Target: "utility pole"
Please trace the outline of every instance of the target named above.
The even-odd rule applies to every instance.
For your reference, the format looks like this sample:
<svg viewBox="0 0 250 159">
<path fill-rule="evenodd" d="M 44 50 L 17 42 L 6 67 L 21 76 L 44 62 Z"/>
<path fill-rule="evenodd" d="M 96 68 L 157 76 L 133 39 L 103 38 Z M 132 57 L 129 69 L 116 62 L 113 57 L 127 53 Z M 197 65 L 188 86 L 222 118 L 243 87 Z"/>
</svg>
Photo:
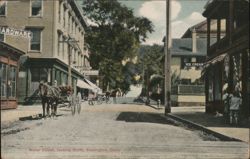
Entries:
<svg viewBox="0 0 250 159">
<path fill-rule="evenodd" d="M 71 66 L 72 62 L 72 58 L 70 57 L 72 57 L 72 53 L 73 43 L 77 43 L 80 42 L 74 39 L 69 37 L 67 40 L 63 41 L 58 41 L 62 43 L 67 43 L 68 45 L 68 83 L 67 81 L 68 86 L 72 86 L 72 79 L 71 75 L 72 77 L 72 71 L 70 70 L 72 70 Z"/>
<path fill-rule="evenodd" d="M 165 116 L 167 113 L 171 113 L 171 79 L 171 68 L 170 63 L 171 59 L 170 48 L 170 38 L 171 40 L 170 33 L 170 17 L 171 19 L 170 12 L 171 5 L 170 1 L 172 0 L 166 0 L 166 28 L 165 45 L 165 70 L 165 94 L 164 99 L 165 97 L 165 104 L 164 102 L 165 108 Z"/>
<path fill-rule="evenodd" d="M 68 44 L 68 48 L 69 51 L 68 56 L 68 86 L 72 86 L 72 79 L 71 75 L 72 77 L 71 69 L 71 65 L 72 61 L 71 58 L 72 54 L 71 56 L 72 52 L 72 49 L 70 44 L 69 43 L 68 41 L 69 46 Z"/>
</svg>

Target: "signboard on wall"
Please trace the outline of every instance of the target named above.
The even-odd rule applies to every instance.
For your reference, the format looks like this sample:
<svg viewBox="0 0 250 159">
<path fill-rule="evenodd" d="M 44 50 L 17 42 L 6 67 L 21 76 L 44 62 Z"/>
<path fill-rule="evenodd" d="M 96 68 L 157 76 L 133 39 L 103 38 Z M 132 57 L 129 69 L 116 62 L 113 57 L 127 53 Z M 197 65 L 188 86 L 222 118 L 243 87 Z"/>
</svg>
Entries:
<svg viewBox="0 0 250 159">
<path fill-rule="evenodd" d="M 190 67 L 202 67 L 203 65 L 203 63 L 193 63 L 195 62 L 191 63 L 192 62 L 189 63 L 185 63 L 185 66 Z"/>
<path fill-rule="evenodd" d="M 99 71 L 97 70 L 82 70 L 81 73 L 83 73 L 85 75 L 94 75 L 98 76 L 99 75 Z"/>
<path fill-rule="evenodd" d="M 8 35 L 13 36 L 17 36 L 29 39 L 33 38 L 32 37 L 32 32 L 25 30 L 17 29 L 13 28 L 5 27 L 0 26 L 0 34 Z"/>
</svg>

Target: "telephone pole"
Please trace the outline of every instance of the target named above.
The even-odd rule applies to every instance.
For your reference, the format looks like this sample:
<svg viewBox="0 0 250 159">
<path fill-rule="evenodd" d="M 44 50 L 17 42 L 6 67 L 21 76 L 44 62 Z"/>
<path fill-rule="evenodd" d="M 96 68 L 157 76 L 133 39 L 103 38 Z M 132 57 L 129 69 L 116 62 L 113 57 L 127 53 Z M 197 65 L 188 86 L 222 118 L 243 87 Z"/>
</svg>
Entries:
<svg viewBox="0 0 250 159">
<path fill-rule="evenodd" d="M 68 86 L 72 86 L 72 76 L 71 78 L 72 74 L 71 68 L 72 58 L 71 60 L 72 52 L 72 48 L 70 44 L 69 43 L 68 41 L 69 46 L 68 44 L 68 84 L 67 82 Z"/>
<path fill-rule="evenodd" d="M 170 17 L 171 19 L 170 12 L 171 5 L 170 1 L 172 0 L 166 0 L 166 28 L 165 45 L 164 49 L 165 51 L 165 85 L 165 94 L 164 99 L 165 97 L 165 104 L 164 102 L 165 108 L 165 116 L 167 113 L 171 113 L 171 68 L 170 63 L 171 59 L 170 46 L 170 39 L 171 41 L 170 32 Z"/>
</svg>

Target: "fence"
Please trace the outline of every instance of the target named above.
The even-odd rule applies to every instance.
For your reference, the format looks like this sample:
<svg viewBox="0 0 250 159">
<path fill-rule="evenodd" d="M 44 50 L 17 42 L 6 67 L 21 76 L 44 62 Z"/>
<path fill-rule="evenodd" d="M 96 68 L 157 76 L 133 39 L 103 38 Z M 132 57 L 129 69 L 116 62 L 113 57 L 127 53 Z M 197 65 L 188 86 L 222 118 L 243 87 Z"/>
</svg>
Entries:
<svg viewBox="0 0 250 159">
<path fill-rule="evenodd" d="M 203 85 L 179 85 L 177 86 L 172 86 L 171 91 L 172 91 L 171 94 L 176 95 L 205 95 L 205 86 Z"/>
</svg>

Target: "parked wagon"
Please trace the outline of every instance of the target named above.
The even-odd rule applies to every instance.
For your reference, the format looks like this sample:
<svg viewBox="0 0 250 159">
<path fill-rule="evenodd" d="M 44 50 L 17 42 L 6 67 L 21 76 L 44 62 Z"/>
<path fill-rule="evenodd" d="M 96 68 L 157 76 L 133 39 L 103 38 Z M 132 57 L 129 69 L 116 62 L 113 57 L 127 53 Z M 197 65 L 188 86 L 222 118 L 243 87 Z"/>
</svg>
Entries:
<svg viewBox="0 0 250 159">
<path fill-rule="evenodd" d="M 60 92 L 59 104 L 63 104 L 66 105 L 71 108 L 72 115 L 75 115 L 76 111 L 79 115 L 81 111 L 81 94 L 79 93 L 76 95 L 73 91 L 72 87 L 68 86 L 59 86 Z"/>
<path fill-rule="evenodd" d="M 73 90 L 71 86 L 61 86 L 55 87 L 57 86 L 51 86 L 46 83 L 42 83 L 42 81 L 39 85 L 39 93 L 41 98 L 43 110 L 43 116 L 50 116 L 50 112 L 49 110 L 51 107 L 51 114 L 52 116 L 56 116 L 57 110 L 57 106 L 58 104 L 62 104 L 66 105 L 71 108 L 72 115 L 74 115 L 77 111 L 79 115 L 80 114 L 81 108 L 81 96 L 74 94 Z M 47 110 L 47 115 L 45 115 L 45 110 Z"/>
</svg>

